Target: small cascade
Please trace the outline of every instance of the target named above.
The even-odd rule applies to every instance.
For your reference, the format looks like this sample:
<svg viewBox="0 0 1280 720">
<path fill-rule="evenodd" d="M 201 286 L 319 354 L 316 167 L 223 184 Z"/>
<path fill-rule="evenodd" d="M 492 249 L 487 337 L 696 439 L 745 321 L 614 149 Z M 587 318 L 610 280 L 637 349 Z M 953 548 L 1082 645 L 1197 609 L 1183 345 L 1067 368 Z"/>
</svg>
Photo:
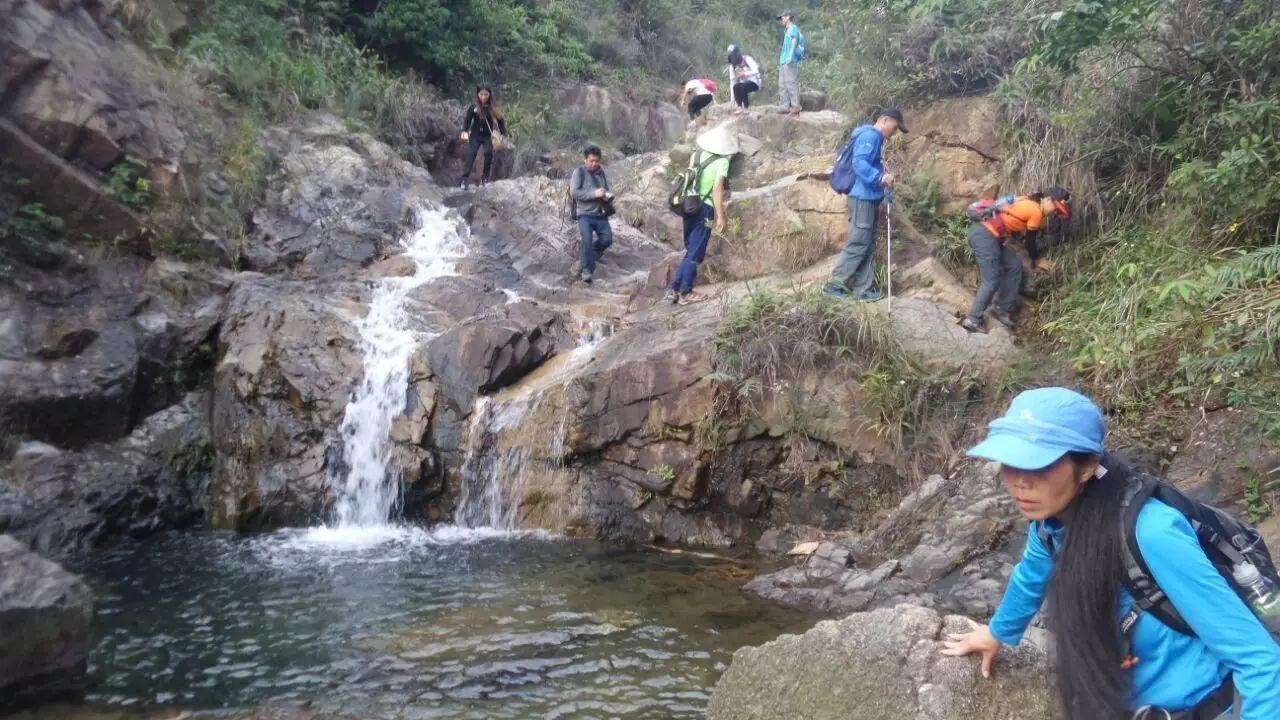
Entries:
<svg viewBox="0 0 1280 720">
<path fill-rule="evenodd" d="M 466 245 L 458 223 L 443 209 L 423 207 L 417 211 L 417 228 L 404 239 L 405 254 L 414 261 L 415 273 L 404 277 L 387 277 L 378 281 L 366 316 L 358 322 L 364 376 L 346 407 L 340 430 L 343 446 L 341 468 L 330 468 L 330 481 L 336 492 L 335 519 L 338 527 L 363 527 L 385 525 L 401 499 L 401 477 L 389 466 L 393 445 L 389 435 L 393 421 L 403 410 L 409 382 L 409 361 L 421 339 L 409 326 L 406 305 L 410 292 L 432 279 L 455 274 L 455 262 L 466 254 Z M 335 477 L 344 468 L 345 478 Z"/>
</svg>

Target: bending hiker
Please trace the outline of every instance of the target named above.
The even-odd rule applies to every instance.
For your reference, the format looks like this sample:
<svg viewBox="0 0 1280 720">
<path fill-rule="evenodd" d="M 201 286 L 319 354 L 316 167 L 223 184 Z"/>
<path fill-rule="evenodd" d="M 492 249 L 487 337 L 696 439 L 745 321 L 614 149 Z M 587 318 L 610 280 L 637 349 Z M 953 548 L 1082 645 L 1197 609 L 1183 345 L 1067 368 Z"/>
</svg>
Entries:
<svg viewBox="0 0 1280 720">
<path fill-rule="evenodd" d="M 728 49 L 729 72 L 732 80 L 732 93 L 736 108 L 733 113 L 738 115 L 745 114 L 750 104 L 750 95 L 760 90 L 763 81 L 759 66 L 755 59 L 749 55 L 744 54 L 737 45 L 730 45 Z"/>
<path fill-rule="evenodd" d="M 684 256 L 668 288 L 665 299 L 683 305 L 701 302 L 707 296 L 693 290 L 699 264 L 704 260 L 714 224 L 715 233 L 723 232 L 726 225 L 727 176 L 730 168 L 731 157 L 739 151 L 738 138 L 723 125 L 701 134 L 697 139 L 698 149 L 690 160 L 690 168 L 695 168 L 693 183 L 702 202 L 697 211 L 683 217 Z"/>
<path fill-rule="evenodd" d="M 584 164 L 575 169 L 570 178 L 570 194 L 576 213 L 581 239 L 579 270 L 581 280 L 589 284 L 593 282 L 597 260 L 613 242 L 609 218 L 614 214 L 613 195 L 609 188 L 608 180 L 601 164 L 601 149 L 594 145 L 588 145 L 584 150 Z"/>
<path fill-rule="evenodd" d="M 1242 720 L 1280 719 L 1280 648 L 1271 634 L 1276 628 L 1270 604 L 1257 590 L 1275 582 L 1274 568 L 1262 545 L 1249 545 L 1257 531 L 1111 459 L 1104 451 L 1105 420 L 1090 399 L 1064 388 L 1043 388 L 1018 394 L 1003 417 L 990 423 L 988 437 L 967 454 L 1000 463 L 1006 489 L 1032 524 L 1023 556 L 1014 569 L 1002 601 L 989 625 L 975 624 L 971 632 L 951 635 L 943 654 L 955 656 L 980 653 L 982 674 L 987 677 L 1001 646 L 1016 645 L 1047 597 L 1047 620 L 1055 635 L 1057 686 L 1067 720 L 1189 720 L 1222 718 L 1231 706 Z"/>
<path fill-rule="evenodd" d="M 688 100 L 687 109 L 690 120 L 696 120 L 701 114 L 703 109 L 712 102 L 717 88 L 712 80 L 705 78 L 696 78 L 688 81 L 685 85 L 678 104 L 684 106 Z"/>
<path fill-rule="evenodd" d="M 1017 327 L 1013 315 L 1016 299 L 1023 280 L 1023 266 L 1017 255 L 1003 244 L 1005 239 L 1016 233 L 1029 233 L 1033 245 L 1040 230 L 1044 227 L 1047 216 L 1054 215 L 1064 218 L 1069 217 L 1069 209 L 1066 203 L 1069 193 L 1059 188 L 1014 198 L 1007 202 L 998 201 L 979 219 L 975 220 L 969 229 L 968 241 L 976 256 L 980 272 L 980 282 L 970 314 L 960 324 L 969 332 L 987 333 L 984 316 L 994 297 L 995 305 L 989 308 L 991 316 L 1010 329 Z"/>
<path fill-rule="evenodd" d="M 794 23 L 794 11 L 787 10 L 776 16 L 784 29 L 778 80 L 779 86 L 779 112 L 791 115 L 800 115 L 801 107 L 798 80 L 798 64 L 803 59 L 805 52 L 803 35 Z"/>
<path fill-rule="evenodd" d="M 462 123 L 461 139 L 469 143 L 468 152 L 459 181 L 461 187 L 466 189 L 479 149 L 484 148 L 482 179 L 482 185 L 490 182 L 495 141 L 499 146 L 507 133 L 505 120 L 490 88 L 484 86 L 476 87 L 475 102 L 468 107 Z"/>
<path fill-rule="evenodd" d="M 882 159 L 883 143 L 898 132 L 908 132 L 902 112 L 896 109 L 885 109 L 878 114 L 874 124 L 863 125 L 854 130 L 849 141 L 852 149 L 848 162 L 852 163 L 853 181 L 847 200 L 850 216 L 850 227 L 847 240 L 825 289 L 828 293 L 838 297 L 850 297 L 864 301 L 878 301 L 882 294 L 874 288 L 874 258 L 878 211 L 887 189 L 893 186 L 895 179 L 894 174 L 885 172 Z"/>
</svg>

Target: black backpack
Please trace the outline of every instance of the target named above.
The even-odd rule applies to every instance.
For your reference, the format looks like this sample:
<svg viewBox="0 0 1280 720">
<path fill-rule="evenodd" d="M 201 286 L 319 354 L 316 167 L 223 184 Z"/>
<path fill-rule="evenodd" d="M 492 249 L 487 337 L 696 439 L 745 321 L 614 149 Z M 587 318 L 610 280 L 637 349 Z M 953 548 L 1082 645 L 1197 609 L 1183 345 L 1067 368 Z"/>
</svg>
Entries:
<svg viewBox="0 0 1280 720">
<path fill-rule="evenodd" d="M 1256 529 L 1217 508 L 1193 500 L 1170 484 L 1147 475 L 1135 474 L 1130 478 L 1121 505 L 1126 588 L 1134 599 L 1134 605 L 1122 620 L 1121 625 L 1127 656 L 1132 633 L 1141 614 L 1149 613 L 1177 632 L 1194 637 L 1195 633 L 1152 577 L 1137 542 L 1136 529 L 1138 514 L 1149 499 L 1156 499 L 1184 515 L 1190 523 L 1205 554 L 1234 591 L 1249 605 L 1248 593 L 1234 577 L 1232 569 L 1242 563 L 1250 563 L 1279 589 L 1280 576 L 1268 549 Z M 1041 524 L 1040 538 L 1052 555 L 1054 548 L 1052 539 Z M 1272 635 L 1280 642 L 1280 635 L 1273 631 Z"/>
<path fill-rule="evenodd" d="M 690 165 L 679 173 L 673 183 L 673 188 L 668 201 L 668 207 L 677 215 L 684 217 L 694 217 L 700 212 L 705 199 L 698 191 L 698 186 L 702 172 L 712 163 L 722 156 L 706 153 L 709 157 L 705 160 L 701 160 L 705 151 L 698 149 L 691 159 Z"/>
</svg>

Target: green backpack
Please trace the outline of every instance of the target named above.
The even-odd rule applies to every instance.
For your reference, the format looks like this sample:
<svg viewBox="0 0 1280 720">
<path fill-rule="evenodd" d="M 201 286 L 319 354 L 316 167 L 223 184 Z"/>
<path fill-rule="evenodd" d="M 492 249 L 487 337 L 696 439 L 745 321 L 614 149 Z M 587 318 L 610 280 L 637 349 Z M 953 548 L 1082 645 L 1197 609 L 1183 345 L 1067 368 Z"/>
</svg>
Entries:
<svg viewBox="0 0 1280 720">
<path fill-rule="evenodd" d="M 710 153 L 705 153 L 709 158 L 701 159 L 705 151 L 699 149 L 691 159 L 690 165 L 679 173 L 673 183 L 673 188 L 668 201 L 668 207 L 674 213 L 682 217 L 692 217 L 698 215 L 706 198 L 699 193 L 698 188 L 702 172 L 712 163 L 721 157 Z"/>
</svg>

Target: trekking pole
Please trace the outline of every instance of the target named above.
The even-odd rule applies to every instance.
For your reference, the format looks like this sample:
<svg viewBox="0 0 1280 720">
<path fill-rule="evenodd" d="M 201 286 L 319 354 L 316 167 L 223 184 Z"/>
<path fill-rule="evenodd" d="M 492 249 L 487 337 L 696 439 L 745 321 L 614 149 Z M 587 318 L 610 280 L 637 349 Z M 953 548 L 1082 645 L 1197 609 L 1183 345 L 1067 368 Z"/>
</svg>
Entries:
<svg viewBox="0 0 1280 720">
<path fill-rule="evenodd" d="M 887 251 L 886 270 L 887 292 L 887 314 L 891 314 L 892 304 L 892 275 L 891 271 L 892 265 L 892 210 L 893 204 L 891 191 L 886 188 L 886 198 L 887 202 L 886 217 Z"/>
</svg>

